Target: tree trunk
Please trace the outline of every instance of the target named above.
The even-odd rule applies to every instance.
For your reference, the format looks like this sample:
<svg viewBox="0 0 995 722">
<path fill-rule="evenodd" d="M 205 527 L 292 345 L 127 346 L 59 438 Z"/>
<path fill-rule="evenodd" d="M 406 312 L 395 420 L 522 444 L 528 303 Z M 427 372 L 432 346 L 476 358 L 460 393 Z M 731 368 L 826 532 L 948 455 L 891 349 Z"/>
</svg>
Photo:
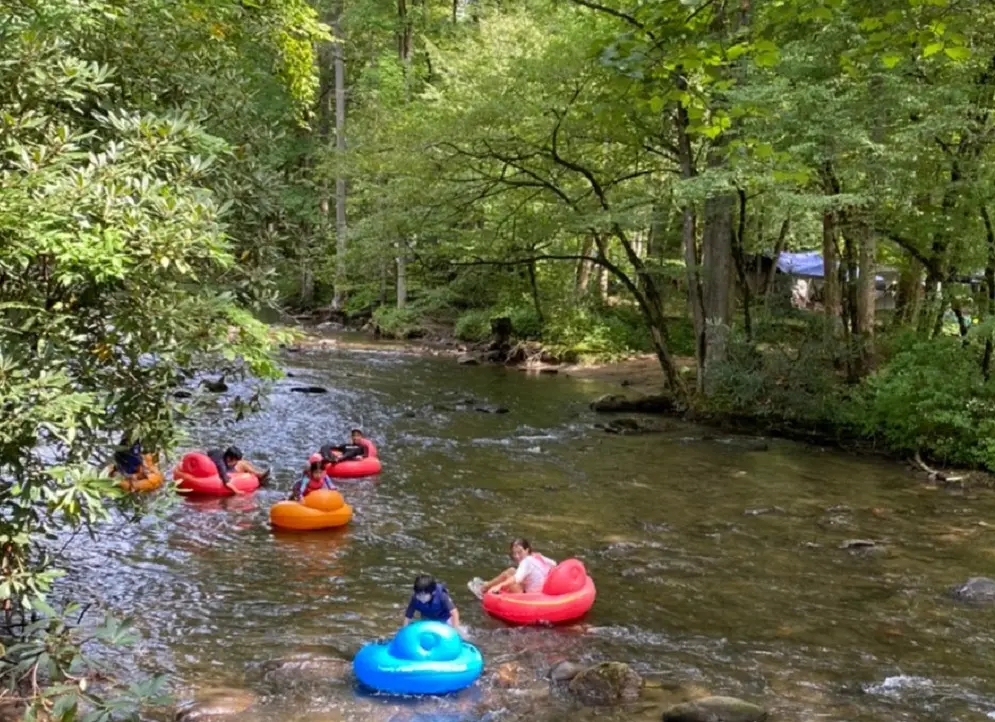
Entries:
<svg viewBox="0 0 995 722">
<path fill-rule="evenodd" d="M 751 297 L 750 281 L 746 273 L 745 252 L 744 253 L 747 204 L 747 198 L 745 190 L 740 188 L 737 193 L 739 201 L 739 208 L 737 230 L 733 233 L 732 242 L 732 249 L 737 275 L 741 289 L 744 318 L 744 330 L 747 340 L 752 342 Z"/>
<path fill-rule="evenodd" d="M 691 309 L 694 329 L 696 369 L 696 391 L 700 394 L 704 394 L 705 372 L 705 365 L 707 358 L 706 327 L 706 309 L 701 269 L 697 246 L 697 217 L 693 206 L 688 201 L 682 209 L 682 243 L 684 254 L 687 282 L 688 303 Z M 687 131 L 689 124 L 689 116 L 684 105 L 678 102 L 675 108 L 680 169 L 682 179 L 690 179 L 696 177 L 695 157 L 690 137 Z M 673 75 L 676 87 L 685 92 L 688 87 L 683 68 L 677 67 Z"/>
<path fill-rule="evenodd" d="M 303 255 L 300 260 L 301 262 L 301 268 L 299 301 L 301 309 L 312 309 L 314 302 L 315 281 L 313 270 L 313 259 Z"/>
<path fill-rule="evenodd" d="M 987 256 L 985 274 L 987 297 L 987 302 L 985 308 L 985 319 L 989 325 L 995 321 L 995 230 L 986 206 L 981 206 L 981 213 L 985 226 L 987 246 Z M 985 347 L 982 362 L 982 371 L 986 381 L 990 380 L 993 351 L 993 334 L 990 329 L 986 335 Z"/>
<path fill-rule="evenodd" d="M 920 291 L 922 283 L 922 268 L 920 263 L 909 257 L 900 270 L 896 293 L 896 307 L 894 317 L 894 327 L 900 327 L 904 325 L 915 325 L 918 317 L 921 297 Z"/>
<path fill-rule="evenodd" d="M 825 304 L 827 340 L 839 336 L 843 323 L 843 295 L 840 283 L 840 273 L 843 266 L 839 257 L 839 214 L 834 209 L 828 209 L 822 212 L 822 270 L 824 282 L 823 299 Z M 823 183 L 827 195 L 837 195 L 841 191 L 831 165 L 827 162 L 823 169 Z"/>
<path fill-rule="evenodd" d="M 860 245 L 859 253 L 856 308 L 857 312 L 856 339 L 859 345 L 860 375 L 865 375 L 873 371 L 875 360 L 874 340 L 876 311 L 876 236 L 866 223 L 861 222 L 855 230 L 858 232 Z"/>
<path fill-rule="evenodd" d="M 527 265 L 527 269 L 533 303 L 540 323 L 544 325 L 545 321 L 536 275 L 536 267 L 534 259 Z"/>
<path fill-rule="evenodd" d="M 398 242 L 398 249 L 396 259 L 397 268 L 396 291 L 396 305 L 398 309 L 402 309 L 406 307 L 407 297 L 406 258 L 404 243 Z"/>
<path fill-rule="evenodd" d="M 587 260 L 579 260 L 576 271 L 575 288 L 578 296 L 585 295 L 588 289 L 593 269 L 593 264 Z M 592 254 L 594 247 L 594 239 L 590 236 L 586 236 L 583 242 L 580 253 L 581 256 L 587 257 Z"/>
<path fill-rule="evenodd" d="M 710 390 L 709 372 L 717 365 L 725 361 L 731 327 L 732 244 L 732 215 L 735 202 L 733 194 L 721 193 L 706 200 L 704 206 L 704 224 L 702 232 L 702 251 L 703 289 L 705 312 L 705 361 L 704 366 L 705 378 L 702 387 L 707 396 Z"/>
<path fill-rule="evenodd" d="M 336 264 L 334 296 L 332 303 L 333 310 L 341 310 L 345 299 L 346 271 L 347 238 L 346 199 L 347 188 L 344 167 L 346 146 L 345 137 L 345 75 L 343 43 L 344 39 L 341 26 L 342 4 L 343 0 L 339 0 L 332 25 L 335 39 L 333 46 L 335 98 L 335 131 L 337 164 L 335 185 L 336 213 Z"/>
<path fill-rule="evenodd" d="M 790 226 L 790 218 L 786 218 L 781 225 L 778 237 L 775 243 L 772 262 L 769 267 L 763 279 L 760 291 L 766 301 L 770 294 L 776 274 L 777 265 L 780 257 L 784 250 Z"/>
</svg>

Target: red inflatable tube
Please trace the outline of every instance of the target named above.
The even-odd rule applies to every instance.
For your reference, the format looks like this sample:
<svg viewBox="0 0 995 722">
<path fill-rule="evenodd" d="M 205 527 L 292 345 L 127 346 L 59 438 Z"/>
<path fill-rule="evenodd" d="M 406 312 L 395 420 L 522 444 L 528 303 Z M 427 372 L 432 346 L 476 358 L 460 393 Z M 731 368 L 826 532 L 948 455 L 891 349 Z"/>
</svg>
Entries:
<svg viewBox="0 0 995 722">
<path fill-rule="evenodd" d="M 581 562 L 575 559 L 569 559 L 562 562 L 551 570 L 541 593 L 504 594 L 486 593 L 483 599 L 483 607 L 486 612 L 497 618 L 514 624 L 529 625 L 544 623 L 562 623 L 581 619 L 592 607 L 596 597 L 596 588 Z"/>
<path fill-rule="evenodd" d="M 360 442 L 366 449 L 368 454 L 365 458 L 350 460 L 327 465 L 325 471 L 328 476 L 335 478 L 357 478 L 371 476 L 379 474 L 383 468 L 377 456 L 377 449 L 371 441 L 364 439 Z M 333 452 L 337 457 L 339 452 Z"/>
<path fill-rule="evenodd" d="M 204 454 L 193 452 L 185 455 L 182 459 L 180 465 L 173 470 L 173 477 L 178 483 L 178 488 L 191 494 L 219 496 L 230 496 L 235 494 L 223 484 L 211 459 Z M 251 492 L 257 489 L 260 484 L 257 476 L 250 473 L 229 473 L 229 480 L 236 489 L 243 492 Z"/>
</svg>

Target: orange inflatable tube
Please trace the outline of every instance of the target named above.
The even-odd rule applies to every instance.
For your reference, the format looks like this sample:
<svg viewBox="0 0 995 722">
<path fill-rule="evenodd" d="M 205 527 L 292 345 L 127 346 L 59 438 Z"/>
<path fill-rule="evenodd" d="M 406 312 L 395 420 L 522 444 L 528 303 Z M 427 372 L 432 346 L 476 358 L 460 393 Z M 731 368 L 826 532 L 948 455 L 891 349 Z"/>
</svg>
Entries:
<svg viewBox="0 0 995 722">
<path fill-rule="evenodd" d="M 326 489 L 320 489 L 305 495 L 303 502 L 289 501 L 280 501 L 270 509 L 270 521 L 272 526 L 282 529 L 297 530 L 317 530 L 344 526 L 351 520 L 353 511 L 351 506 L 346 503 L 339 492 Z"/>
<path fill-rule="evenodd" d="M 164 476 L 155 463 L 155 458 L 153 454 L 146 454 L 144 457 L 144 469 L 140 473 L 124 477 L 118 482 L 121 489 L 125 491 L 134 492 L 145 492 L 152 491 L 158 488 L 163 484 Z M 111 473 L 115 467 L 111 465 Z"/>
</svg>

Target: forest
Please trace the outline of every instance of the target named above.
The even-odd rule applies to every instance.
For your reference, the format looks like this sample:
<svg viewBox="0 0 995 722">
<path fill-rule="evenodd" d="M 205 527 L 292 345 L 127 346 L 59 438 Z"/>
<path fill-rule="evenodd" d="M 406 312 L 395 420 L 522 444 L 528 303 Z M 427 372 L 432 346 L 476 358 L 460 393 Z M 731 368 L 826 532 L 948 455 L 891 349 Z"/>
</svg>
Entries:
<svg viewBox="0 0 995 722">
<path fill-rule="evenodd" d="M 132 690 L 112 703 L 87 694 L 78 650 L 60 616 L 33 615 L 56 580 L 57 559 L 39 565 L 39 540 L 95 528 L 116 492 L 91 461 L 126 431 L 166 450 L 177 442 L 183 409 L 163 402 L 183 376 L 206 370 L 271 379 L 278 373 L 271 353 L 282 338 L 260 320 L 267 308 L 373 325 L 379 333 L 407 339 L 440 332 L 471 343 L 488 339 L 494 318 L 509 319 L 515 337 L 556 358 L 612 359 L 635 353 L 654 353 L 676 404 L 718 416 L 812 429 L 934 462 L 995 470 L 995 387 L 990 380 L 995 346 L 995 117 L 995 6 L 958 0 L 500 0 L 5 0 L 0 35 L 0 535 L 5 638 L 49 632 L 19 650 L 3 679 L 18 691 L 40 666 L 55 684 L 24 693 L 59 720 L 85 706 L 89 720 L 107 719 L 156 689 Z M 817 250 L 824 261 L 816 298 L 803 309 L 791 306 L 776 266 L 782 255 Z M 113 625 L 99 632 L 111 640 L 124 634 Z"/>
</svg>

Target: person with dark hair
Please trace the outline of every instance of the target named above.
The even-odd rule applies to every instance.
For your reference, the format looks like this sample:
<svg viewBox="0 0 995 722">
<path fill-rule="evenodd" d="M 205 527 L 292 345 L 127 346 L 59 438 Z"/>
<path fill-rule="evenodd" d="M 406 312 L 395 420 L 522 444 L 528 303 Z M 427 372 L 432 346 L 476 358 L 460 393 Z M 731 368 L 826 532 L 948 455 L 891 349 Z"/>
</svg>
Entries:
<svg viewBox="0 0 995 722">
<path fill-rule="evenodd" d="M 414 618 L 415 613 L 419 614 L 422 620 L 445 622 L 458 629 L 460 624 L 458 611 L 450 596 L 445 584 L 436 580 L 431 575 L 423 574 L 415 578 L 413 586 L 413 593 L 405 613 L 404 626 L 408 625 Z"/>
<path fill-rule="evenodd" d="M 316 453 L 309 458 L 309 464 L 304 470 L 304 474 L 294 485 L 291 491 L 290 500 L 299 502 L 310 493 L 319 489 L 338 490 L 333 482 L 324 472 L 325 467 L 321 455 Z"/>
<path fill-rule="evenodd" d="M 251 462 L 244 460 L 241 450 L 235 446 L 229 446 L 223 452 L 219 449 L 210 449 L 205 454 L 213 461 L 223 485 L 235 494 L 243 493 L 233 486 L 228 475 L 232 473 L 250 473 L 258 476 L 262 483 L 270 472 L 257 469 Z"/>
<path fill-rule="evenodd" d="M 113 455 L 113 465 L 112 472 L 127 477 L 136 475 L 143 470 L 144 464 L 142 444 L 140 440 L 131 441 L 130 435 L 125 434 Z"/>
<path fill-rule="evenodd" d="M 509 555 L 516 566 L 507 569 L 492 580 L 485 582 L 477 578 L 468 583 L 470 590 L 481 599 L 486 592 L 501 593 L 540 593 L 550 572 L 556 565 L 555 561 L 535 551 L 528 540 L 523 538 L 516 538 L 510 544 Z"/>
<path fill-rule="evenodd" d="M 357 428 L 351 430 L 350 439 L 348 443 L 337 446 L 327 444 L 321 447 L 320 453 L 326 463 L 332 464 L 348 460 L 366 458 L 369 454 L 369 443 L 365 438 L 361 430 Z"/>
</svg>

